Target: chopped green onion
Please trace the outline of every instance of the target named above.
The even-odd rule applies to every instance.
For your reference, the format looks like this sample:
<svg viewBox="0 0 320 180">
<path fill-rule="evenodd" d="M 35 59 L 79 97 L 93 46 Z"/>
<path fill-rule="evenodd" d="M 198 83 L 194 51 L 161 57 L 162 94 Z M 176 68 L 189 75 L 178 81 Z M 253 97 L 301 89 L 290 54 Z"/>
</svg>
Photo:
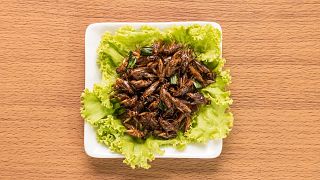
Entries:
<svg viewBox="0 0 320 180">
<path fill-rule="evenodd" d="M 164 110 L 166 109 L 166 106 L 161 100 L 158 105 L 159 109 Z"/>
<path fill-rule="evenodd" d="M 152 47 L 145 47 L 141 48 L 140 54 L 143 56 L 148 56 L 152 55 L 153 49 Z"/>
<path fill-rule="evenodd" d="M 110 101 L 112 104 L 115 104 L 119 102 L 117 98 L 111 98 Z"/>
<path fill-rule="evenodd" d="M 202 88 L 202 86 L 198 81 L 194 80 L 193 79 L 193 83 L 194 85 L 197 89 Z"/>
<path fill-rule="evenodd" d="M 123 108 L 120 108 L 116 109 L 114 113 L 115 115 L 119 115 L 123 114 L 126 110 Z"/>
<path fill-rule="evenodd" d="M 175 75 L 170 78 L 170 83 L 173 84 L 177 84 L 178 78 L 176 73 Z"/>
<path fill-rule="evenodd" d="M 135 58 L 132 54 L 132 50 L 131 52 L 130 50 L 128 59 L 129 61 L 127 66 L 127 70 L 129 68 L 134 68 L 134 67 L 136 63 L 136 56 Z"/>
<path fill-rule="evenodd" d="M 127 68 L 133 68 L 135 66 L 136 62 L 136 58 L 135 57 L 129 60 Z"/>
</svg>

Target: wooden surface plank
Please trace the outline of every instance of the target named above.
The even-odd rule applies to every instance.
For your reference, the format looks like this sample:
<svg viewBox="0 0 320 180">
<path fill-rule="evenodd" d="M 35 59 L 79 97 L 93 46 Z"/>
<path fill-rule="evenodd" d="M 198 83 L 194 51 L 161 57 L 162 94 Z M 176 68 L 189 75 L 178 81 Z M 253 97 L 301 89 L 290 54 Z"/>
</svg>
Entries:
<svg viewBox="0 0 320 180">
<path fill-rule="evenodd" d="M 320 177 L 320 61 L 320 0 L 303 1 L 281 0 L 224 1 L 220 0 L 211 2 L 187 0 L 182 3 L 176 0 L 145 1 L 141 0 L 101 1 L 95 0 L 91 1 L 77 0 L 70 1 L 2 0 L 0 4 L 0 119 L 0 179 L 137 179 L 308 179 L 316 179 Z M 118 159 L 94 159 L 85 155 L 83 147 L 83 121 L 79 115 L 80 101 L 79 96 L 84 87 L 84 30 L 90 23 L 99 22 L 126 21 L 186 21 L 188 20 L 215 21 L 222 25 L 223 31 L 223 54 L 228 60 L 227 65 L 233 76 L 233 83 L 230 87 L 234 101 L 232 108 L 235 116 L 234 130 L 224 142 L 222 155 L 216 159 L 157 159 L 152 164 L 152 168 L 148 170 L 131 170 Z"/>
</svg>

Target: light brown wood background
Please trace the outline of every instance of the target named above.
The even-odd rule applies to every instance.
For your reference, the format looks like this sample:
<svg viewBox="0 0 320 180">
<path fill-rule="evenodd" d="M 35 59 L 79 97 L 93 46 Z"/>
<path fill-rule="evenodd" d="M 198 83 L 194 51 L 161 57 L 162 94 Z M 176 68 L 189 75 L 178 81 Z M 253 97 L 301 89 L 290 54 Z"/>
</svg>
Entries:
<svg viewBox="0 0 320 180">
<path fill-rule="evenodd" d="M 0 7 L 0 179 L 156 179 L 320 179 L 320 4 L 320 0 L 298 1 L 291 0 L 213 1 L 197 1 L 187 0 L 182 3 L 178 0 L 145 1 L 141 0 L 102 1 L 94 0 L 52 1 L 48 0 L 44 1 L 1 0 Z M 86 27 L 91 23 L 121 21 L 187 21 L 189 20 L 215 21 L 221 24 L 223 31 L 223 53 L 228 61 L 227 66 L 231 69 L 233 77 L 232 91 L 234 102 L 232 108 L 235 118 L 234 128 L 229 137 L 225 140 L 222 155 L 216 159 L 157 159 L 152 164 L 152 168 L 148 170 L 132 170 L 122 163 L 120 159 L 96 159 L 88 157 L 83 150 L 83 121 L 79 115 L 80 101 L 79 96 L 84 87 L 84 35 Z"/>
</svg>

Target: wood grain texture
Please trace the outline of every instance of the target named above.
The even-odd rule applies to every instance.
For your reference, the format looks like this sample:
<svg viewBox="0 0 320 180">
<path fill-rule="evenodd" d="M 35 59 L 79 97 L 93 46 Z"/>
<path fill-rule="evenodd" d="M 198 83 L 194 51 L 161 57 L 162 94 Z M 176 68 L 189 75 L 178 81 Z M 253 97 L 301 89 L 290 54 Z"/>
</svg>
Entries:
<svg viewBox="0 0 320 180">
<path fill-rule="evenodd" d="M 69 1 L 1 0 L 0 7 L 0 147 L 0 179 L 320 179 L 320 31 L 320 0 L 303 1 L 283 0 L 221 1 L 199 1 L 187 0 L 182 3 L 177 0 L 144 1 L 140 0 L 104 1 L 94 0 L 90 1 L 78 0 Z M 79 96 L 84 87 L 84 37 L 85 29 L 90 23 L 120 21 L 187 21 L 189 20 L 215 21 L 221 24 L 223 31 L 223 54 L 228 60 L 227 67 L 231 69 L 233 80 L 231 87 L 234 103 L 232 107 L 235 117 L 234 130 L 224 142 L 222 155 L 216 159 L 157 159 L 152 164 L 152 168 L 148 170 L 132 170 L 122 163 L 120 159 L 96 159 L 88 157 L 83 150 L 83 121 L 79 115 L 80 101 Z"/>
</svg>

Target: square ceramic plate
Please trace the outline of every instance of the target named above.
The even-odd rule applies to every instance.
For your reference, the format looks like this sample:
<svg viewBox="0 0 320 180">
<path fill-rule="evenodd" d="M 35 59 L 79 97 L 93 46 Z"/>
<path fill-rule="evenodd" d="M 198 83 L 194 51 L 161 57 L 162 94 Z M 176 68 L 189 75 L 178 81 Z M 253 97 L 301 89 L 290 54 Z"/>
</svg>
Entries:
<svg viewBox="0 0 320 180">
<path fill-rule="evenodd" d="M 85 39 L 85 87 L 91 90 L 93 87 L 94 83 L 100 82 L 101 76 L 99 69 L 96 63 L 97 55 L 96 51 L 100 42 L 102 35 L 107 31 L 113 33 L 119 28 L 123 26 L 128 25 L 138 28 L 142 25 L 147 25 L 155 27 L 162 29 L 175 25 L 183 25 L 185 26 L 193 24 L 198 24 L 202 25 L 209 24 L 217 28 L 221 31 L 220 25 L 214 22 L 168 22 L 146 23 L 140 23 L 122 22 L 120 23 L 97 23 L 89 25 L 86 30 Z M 179 151 L 169 147 L 164 148 L 165 154 L 161 156 L 155 156 L 162 158 L 214 158 L 219 156 L 221 152 L 222 148 L 222 139 L 218 139 L 210 141 L 206 144 L 192 144 L 188 145 L 184 151 Z M 112 152 L 105 146 L 97 142 L 95 133 L 94 128 L 85 122 L 84 127 L 84 143 L 85 151 L 89 156 L 97 158 L 122 158 L 123 156 L 117 153 Z"/>
</svg>

